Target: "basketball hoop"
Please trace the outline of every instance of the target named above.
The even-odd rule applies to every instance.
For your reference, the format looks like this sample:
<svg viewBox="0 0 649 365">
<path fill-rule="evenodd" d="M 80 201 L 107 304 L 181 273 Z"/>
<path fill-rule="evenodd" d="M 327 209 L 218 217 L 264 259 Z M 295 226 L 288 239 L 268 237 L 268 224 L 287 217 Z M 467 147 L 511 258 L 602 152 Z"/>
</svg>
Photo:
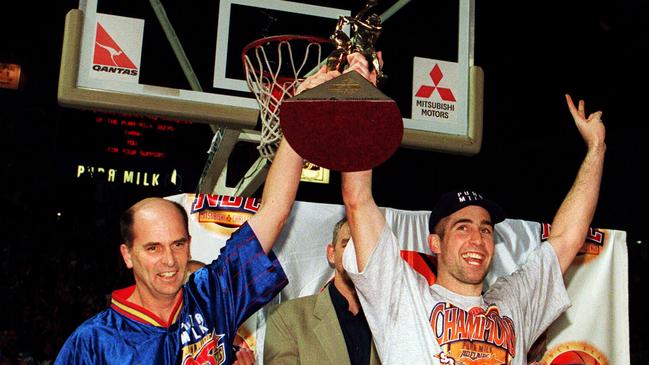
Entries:
<svg viewBox="0 0 649 365">
<path fill-rule="evenodd" d="M 324 44 L 333 46 L 330 39 L 312 36 L 290 35 L 282 35 L 262 38 L 248 44 L 242 51 L 242 59 L 245 69 L 247 85 L 254 94 L 260 107 L 261 129 L 261 135 L 258 148 L 260 156 L 271 161 L 282 137 L 279 115 L 280 106 L 285 99 L 293 96 L 300 82 L 313 70 L 317 70 L 323 63 L 323 57 L 327 57 L 329 53 L 323 53 L 322 48 Z"/>
</svg>

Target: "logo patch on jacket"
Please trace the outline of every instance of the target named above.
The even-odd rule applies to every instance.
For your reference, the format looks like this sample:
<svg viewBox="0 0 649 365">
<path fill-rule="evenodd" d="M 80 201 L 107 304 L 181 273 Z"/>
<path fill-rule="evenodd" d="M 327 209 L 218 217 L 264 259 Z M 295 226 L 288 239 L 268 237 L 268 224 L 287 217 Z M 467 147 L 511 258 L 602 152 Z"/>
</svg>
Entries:
<svg viewBox="0 0 649 365">
<path fill-rule="evenodd" d="M 435 336 L 443 351 L 439 356 L 443 364 L 490 365 L 511 364 L 511 360 L 516 354 L 516 337 L 513 322 L 509 317 L 500 315 L 499 309 L 493 305 L 485 310 L 476 306 L 467 312 L 447 303 L 440 302 L 434 307 L 431 314 L 430 322 Z"/>
<path fill-rule="evenodd" d="M 217 335 L 213 332 L 198 340 L 198 342 L 187 345 L 182 348 L 182 365 L 222 365 L 225 361 L 225 349 L 222 340 L 224 336 L 223 334 Z"/>
</svg>

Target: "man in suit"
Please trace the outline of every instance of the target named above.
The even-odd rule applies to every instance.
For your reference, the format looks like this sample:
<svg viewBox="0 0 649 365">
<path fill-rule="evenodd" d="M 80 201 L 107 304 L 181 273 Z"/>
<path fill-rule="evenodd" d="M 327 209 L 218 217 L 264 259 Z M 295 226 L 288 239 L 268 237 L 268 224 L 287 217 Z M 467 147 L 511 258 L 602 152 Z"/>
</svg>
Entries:
<svg viewBox="0 0 649 365">
<path fill-rule="evenodd" d="M 330 364 L 335 365 L 380 364 L 372 339 L 371 333 L 354 287 L 342 264 L 342 256 L 350 237 L 350 230 L 347 220 L 344 218 L 335 225 L 333 233 L 333 241 L 327 245 L 327 258 L 334 271 L 334 277 L 319 294 L 289 300 L 272 309 L 267 322 L 264 350 L 264 364 Z"/>
</svg>

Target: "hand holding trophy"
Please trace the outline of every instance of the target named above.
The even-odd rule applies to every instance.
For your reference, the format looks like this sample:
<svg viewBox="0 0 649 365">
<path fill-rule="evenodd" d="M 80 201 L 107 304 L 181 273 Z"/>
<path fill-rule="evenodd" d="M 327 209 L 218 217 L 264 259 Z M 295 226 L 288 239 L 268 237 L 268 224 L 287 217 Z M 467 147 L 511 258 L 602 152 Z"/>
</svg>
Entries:
<svg viewBox="0 0 649 365">
<path fill-rule="evenodd" d="M 396 102 L 383 94 L 370 80 L 376 82 L 383 77 L 380 53 L 374 49 L 382 28 L 380 17 L 375 14 L 368 14 L 369 10 L 376 5 L 376 0 L 369 0 L 364 9 L 353 17 L 340 17 L 331 39 L 336 48 L 327 59 L 327 65 L 311 77 L 306 79 L 299 89 L 305 91 L 283 102 L 280 112 L 280 117 L 283 134 L 295 150 L 305 159 L 317 165 L 339 171 L 358 171 L 373 168 L 388 159 L 400 145 L 403 135 L 403 122 Z M 345 24 L 350 24 L 351 37 L 342 30 Z"/>
</svg>

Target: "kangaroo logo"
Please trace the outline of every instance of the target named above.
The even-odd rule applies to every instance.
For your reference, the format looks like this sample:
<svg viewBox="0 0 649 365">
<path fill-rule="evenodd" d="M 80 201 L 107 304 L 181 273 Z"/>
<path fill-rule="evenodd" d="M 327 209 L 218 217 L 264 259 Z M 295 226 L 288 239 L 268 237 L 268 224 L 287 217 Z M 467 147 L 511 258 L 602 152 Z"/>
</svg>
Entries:
<svg viewBox="0 0 649 365">
<path fill-rule="evenodd" d="M 117 43 L 108 33 L 102 25 L 98 21 L 97 24 L 93 64 L 131 69 L 135 69 L 137 68 L 128 56 Z"/>
</svg>

